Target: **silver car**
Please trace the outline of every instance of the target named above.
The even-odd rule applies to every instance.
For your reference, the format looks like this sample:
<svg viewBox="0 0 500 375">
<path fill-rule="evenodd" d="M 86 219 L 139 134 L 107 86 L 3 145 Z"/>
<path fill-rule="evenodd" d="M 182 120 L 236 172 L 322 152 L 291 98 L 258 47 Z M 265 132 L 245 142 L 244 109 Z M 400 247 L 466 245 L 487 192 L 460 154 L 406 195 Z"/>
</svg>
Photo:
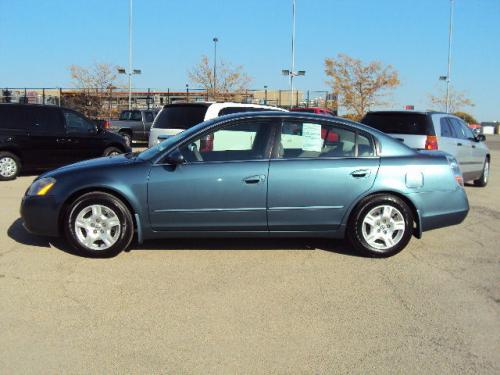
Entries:
<svg viewBox="0 0 500 375">
<path fill-rule="evenodd" d="M 485 187 L 489 179 L 490 153 L 485 141 L 484 135 L 474 133 L 463 120 L 449 113 L 405 111 L 373 111 L 367 113 L 361 122 L 390 135 L 412 148 L 420 150 L 441 150 L 454 156 L 458 161 L 465 181 L 473 181 L 476 186 Z"/>
</svg>

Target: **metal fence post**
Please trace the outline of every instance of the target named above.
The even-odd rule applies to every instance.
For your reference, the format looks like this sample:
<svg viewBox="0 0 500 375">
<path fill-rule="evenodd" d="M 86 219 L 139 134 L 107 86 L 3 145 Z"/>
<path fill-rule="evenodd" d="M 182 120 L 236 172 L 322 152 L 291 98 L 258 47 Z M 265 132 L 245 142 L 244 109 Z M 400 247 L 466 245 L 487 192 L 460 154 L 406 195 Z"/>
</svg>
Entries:
<svg viewBox="0 0 500 375">
<path fill-rule="evenodd" d="M 278 106 L 281 106 L 281 90 L 279 90 L 278 93 L 279 94 L 278 99 Z"/>
</svg>

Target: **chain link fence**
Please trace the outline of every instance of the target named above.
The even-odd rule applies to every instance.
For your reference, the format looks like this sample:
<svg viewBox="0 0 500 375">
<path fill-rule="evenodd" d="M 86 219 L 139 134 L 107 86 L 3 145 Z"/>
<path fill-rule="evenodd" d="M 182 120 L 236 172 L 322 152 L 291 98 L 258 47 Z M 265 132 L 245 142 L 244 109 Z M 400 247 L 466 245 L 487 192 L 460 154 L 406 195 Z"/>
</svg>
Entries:
<svg viewBox="0 0 500 375">
<path fill-rule="evenodd" d="M 0 92 L 0 103 L 42 104 L 69 107 L 84 113 L 89 117 L 102 119 L 117 118 L 122 110 L 129 108 L 129 94 L 128 89 L 117 88 L 101 89 L 55 88 L 2 88 Z M 291 90 L 267 89 L 250 89 L 242 91 L 225 93 L 218 93 L 215 97 L 216 101 L 227 101 L 275 106 L 288 109 L 294 107 L 319 107 L 337 110 L 337 102 L 334 95 L 324 90 L 294 90 L 292 95 Z M 191 102 L 210 101 L 214 100 L 213 91 L 186 86 L 184 90 L 149 88 L 144 89 L 136 88 L 131 91 L 130 106 L 134 109 L 149 109 L 160 108 L 164 105 L 179 102 Z"/>
</svg>

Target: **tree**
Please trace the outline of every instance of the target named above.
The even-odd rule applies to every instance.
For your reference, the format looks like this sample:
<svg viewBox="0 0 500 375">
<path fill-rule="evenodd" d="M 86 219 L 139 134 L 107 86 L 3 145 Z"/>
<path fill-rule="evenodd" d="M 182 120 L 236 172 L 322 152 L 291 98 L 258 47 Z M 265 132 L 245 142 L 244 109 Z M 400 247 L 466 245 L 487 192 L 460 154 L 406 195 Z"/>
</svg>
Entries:
<svg viewBox="0 0 500 375">
<path fill-rule="evenodd" d="M 452 113 L 455 112 L 460 111 L 465 107 L 472 107 L 476 105 L 467 97 L 465 92 L 461 91 L 456 91 L 450 84 L 449 95 L 449 101 L 448 112 Z M 437 96 L 430 94 L 429 98 L 432 105 L 437 107 L 438 110 L 442 111 L 446 111 L 446 90 L 442 89 Z"/>
<path fill-rule="evenodd" d="M 214 99 L 221 97 L 226 99 L 232 92 L 241 92 L 248 88 L 248 86 L 252 79 L 244 71 L 242 65 L 234 66 L 232 64 L 222 61 L 217 65 L 215 91 L 214 90 L 214 75 L 213 66 L 210 62 L 207 56 L 202 56 L 201 61 L 192 68 L 188 73 L 190 81 L 200 85 L 212 95 L 214 95 Z"/>
<path fill-rule="evenodd" d="M 478 121 L 470 114 L 466 112 L 457 111 L 459 112 L 454 112 L 454 115 L 461 118 L 466 122 L 470 124 L 478 124 Z"/>
<path fill-rule="evenodd" d="M 354 114 L 357 119 L 361 118 L 372 106 L 385 104 L 380 99 L 387 94 L 387 90 L 392 89 L 399 85 L 398 72 L 390 65 L 384 66 L 381 62 L 375 61 L 364 64 L 361 60 L 353 58 L 344 54 L 338 54 L 336 58 L 325 58 L 325 74 L 332 79 L 326 82 L 332 87 L 332 91 L 337 94 L 341 105 Z"/>
<path fill-rule="evenodd" d="M 110 106 L 103 106 L 105 97 L 111 96 L 111 90 L 121 86 L 117 82 L 117 74 L 116 76 L 117 67 L 111 64 L 103 63 L 96 63 L 89 67 L 84 67 L 72 64 L 69 68 L 73 86 L 79 90 L 71 93 L 66 93 L 64 97 L 64 105 L 83 113 L 90 118 L 102 118 L 109 117 Z"/>
</svg>

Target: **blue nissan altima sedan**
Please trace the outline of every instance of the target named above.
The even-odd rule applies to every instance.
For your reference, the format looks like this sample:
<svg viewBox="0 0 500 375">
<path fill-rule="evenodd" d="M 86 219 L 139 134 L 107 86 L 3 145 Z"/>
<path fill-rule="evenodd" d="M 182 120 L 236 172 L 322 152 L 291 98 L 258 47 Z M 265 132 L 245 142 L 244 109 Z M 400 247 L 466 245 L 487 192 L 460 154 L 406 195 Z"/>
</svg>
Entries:
<svg viewBox="0 0 500 375">
<path fill-rule="evenodd" d="M 455 158 L 443 153 L 419 152 L 370 127 L 343 119 L 304 113 L 260 112 L 229 115 L 201 123 L 143 152 L 95 159 L 66 166 L 44 174 L 33 182 L 22 201 L 21 214 L 25 227 L 34 234 L 65 237 L 74 248 L 86 256 L 105 257 L 113 256 L 128 248 L 135 236 L 139 243 L 148 239 L 190 237 L 253 237 L 257 236 L 347 238 L 354 248 L 366 255 L 378 257 L 392 256 L 402 250 L 413 236 L 420 238 L 423 231 L 457 224 L 463 221 L 469 209 L 460 169 Z"/>
</svg>

